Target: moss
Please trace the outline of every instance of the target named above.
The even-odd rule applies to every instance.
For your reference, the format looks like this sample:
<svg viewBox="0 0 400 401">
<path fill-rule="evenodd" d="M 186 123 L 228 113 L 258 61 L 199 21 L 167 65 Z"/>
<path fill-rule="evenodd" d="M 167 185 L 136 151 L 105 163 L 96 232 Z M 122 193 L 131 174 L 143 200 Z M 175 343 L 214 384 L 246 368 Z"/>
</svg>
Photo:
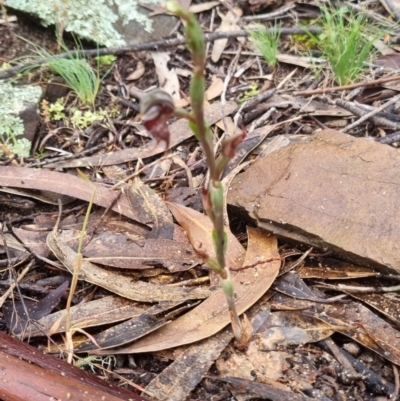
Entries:
<svg viewBox="0 0 400 401">
<path fill-rule="evenodd" d="M 7 6 L 27 12 L 35 14 L 42 20 L 44 25 L 56 24 L 63 25 L 65 30 L 75 33 L 85 38 L 93 40 L 102 45 L 109 46 L 120 46 L 125 44 L 123 37 L 117 31 L 114 26 L 118 19 L 121 19 L 124 25 L 133 20 L 141 24 L 147 32 L 152 32 L 152 22 L 145 13 L 140 12 L 139 5 L 139 0 L 55 0 L 51 1 L 35 0 L 5 0 Z M 161 0 L 141 0 L 142 3 L 153 5 L 159 4 Z"/>
</svg>

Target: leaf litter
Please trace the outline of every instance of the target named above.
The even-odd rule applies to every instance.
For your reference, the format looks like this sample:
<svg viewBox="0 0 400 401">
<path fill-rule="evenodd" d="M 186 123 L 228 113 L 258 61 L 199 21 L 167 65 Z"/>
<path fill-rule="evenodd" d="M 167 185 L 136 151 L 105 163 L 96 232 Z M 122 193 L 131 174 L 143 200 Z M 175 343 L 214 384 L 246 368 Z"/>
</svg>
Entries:
<svg viewBox="0 0 400 401">
<path fill-rule="evenodd" d="M 144 283 L 138 302 L 110 296 L 103 304 L 100 299 L 77 305 L 72 308 L 72 324 L 83 328 L 123 322 L 106 331 L 98 327 L 93 334 L 101 348 L 107 348 L 103 354 L 114 352 L 113 347 L 130 344 L 135 338 L 160 326 L 161 328 L 148 336 L 151 339 L 165 331 L 166 334 L 170 325 L 182 334 L 182 340 L 172 336 L 171 340 L 164 340 L 160 346 L 174 347 L 187 336 L 195 342 L 147 387 L 156 393 L 159 391 L 159 398 L 183 400 L 209 370 L 211 364 L 225 350 L 233 355 L 232 358 L 238 358 L 233 347 L 229 346 L 231 335 L 223 329 L 225 316 L 220 312 L 222 331 L 203 340 L 196 339 L 207 337 L 207 330 L 200 331 L 198 336 L 184 333 L 185 327 L 177 322 L 184 322 L 184 317 L 199 310 L 206 303 L 201 318 L 207 319 L 206 305 L 211 313 L 220 309 L 214 308 L 210 299 L 218 303 L 218 297 L 214 298 L 215 288 L 197 287 L 192 292 L 202 293 L 197 299 L 206 299 L 203 304 L 193 307 L 185 303 L 182 306 L 175 306 L 169 316 L 168 305 L 151 304 L 147 300 L 154 301 L 150 293 L 154 291 L 161 297 L 159 290 L 162 287 L 179 289 L 179 283 L 211 283 L 213 285 L 217 280 L 202 267 L 199 254 L 212 253 L 212 244 L 206 242 L 209 237 L 197 216 L 190 216 L 190 212 L 174 207 L 191 239 L 192 247 L 181 237 L 177 242 L 175 236 L 178 231 L 160 193 L 183 178 L 173 174 L 169 178 L 171 162 L 163 170 L 162 176 L 144 174 L 123 188 L 123 194 L 116 201 L 116 192 L 98 184 L 100 194 L 95 200 L 102 207 L 111 207 L 118 214 L 128 217 L 130 227 L 126 221 L 114 221 L 114 227 L 100 219 L 107 227 L 102 233 L 97 226 L 87 237 L 92 239 L 82 251 L 90 260 L 84 261 L 82 283 L 85 278 L 117 294 L 116 285 L 122 282 L 117 277 L 124 277 L 123 283 Z M 243 262 L 244 248 L 239 244 L 230 261 L 242 285 L 252 289 L 253 294 L 243 297 L 243 311 L 255 302 L 257 307 L 259 297 L 272 286 L 273 290 L 261 299 L 265 308 L 285 309 L 266 314 L 268 323 L 254 337 L 257 347 L 252 343 L 243 355 L 246 359 L 232 359 L 232 365 L 241 368 L 229 371 L 225 362 L 229 359 L 225 353 L 218 361 L 220 376 L 207 379 L 219 383 L 225 382 L 229 391 L 227 397 L 235 396 L 237 400 L 249 399 L 249 394 L 276 400 L 316 398 L 326 400 L 328 397 L 315 389 L 314 382 L 322 379 L 306 369 L 300 370 L 296 356 L 307 364 L 317 366 L 318 372 L 323 365 L 326 372 L 340 370 L 336 364 L 334 369 L 329 355 L 318 346 L 335 331 L 354 340 L 382 356 L 381 361 L 399 362 L 397 338 L 398 313 L 396 292 L 380 292 L 383 288 L 395 287 L 396 276 L 387 276 L 373 263 L 375 268 L 344 264 L 341 269 L 332 269 L 338 262 L 333 258 L 342 253 L 334 246 L 328 259 L 316 249 L 315 254 L 308 255 L 299 267 L 295 264 L 294 273 L 287 273 L 275 281 L 280 262 L 276 247 L 267 265 L 273 265 L 271 276 L 262 276 L 265 286 L 258 285 L 250 271 L 257 270 L 258 273 L 262 265 L 259 260 Z M 314 181 L 317 175 L 315 164 L 319 159 L 310 156 L 310 152 L 303 153 L 300 165 L 294 166 L 295 161 L 292 144 L 303 140 L 309 144 L 316 137 L 313 133 L 316 125 L 341 130 L 355 114 L 349 106 L 357 106 L 358 113 L 361 107 L 370 108 L 365 113 L 374 110 L 380 113 L 353 131 L 355 134 L 391 141 L 392 131 L 377 118 L 391 119 L 395 127 L 396 122 L 396 104 L 383 112 L 380 110 L 387 89 L 398 92 L 398 85 L 380 82 L 374 71 L 360 84 L 365 88 L 357 94 L 346 92 L 346 102 L 334 104 L 336 95 L 327 93 L 311 100 L 308 94 L 298 95 L 306 89 L 319 86 L 319 90 L 332 89 L 335 85 L 329 77 L 324 81 L 315 81 L 315 71 L 308 75 L 307 69 L 285 82 L 285 91 L 274 94 L 274 98 L 255 104 L 242 115 L 250 128 L 253 130 L 252 119 L 262 117 L 274 107 L 276 110 L 267 120 L 267 125 L 251 133 L 236 166 L 247 157 L 247 161 L 234 171 L 235 176 L 241 168 L 249 171 L 255 167 L 251 163 L 256 156 L 264 167 L 252 184 L 242 173 L 225 187 L 233 188 L 239 180 L 250 194 L 253 188 L 260 189 L 272 174 L 281 173 L 282 182 L 289 184 L 283 193 L 294 200 L 290 212 L 277 212 L 277 216 L 271 216 L 276 208 L 265 204 L 266 195 L 273 195 L 277 203 L 279 196 L 276 196 L 277 180 L 256 199 L 252 198 L 249 203 L 265 207 L 266 214 L 256 222 L 280 234 L 280 245 L 288 246 L 282 236 L 293 230 L 293 221 L 287 218 L 292 212 L 295 218 L 301 202 L 292 180 L 298 180 L 308 160 L 313 163 L 308 174 L 309 181 L 301 183 L 302 189 L 309 192 L 302 199 L 307 201 L 316 198 L 322 202 L 307 218 L 301 212 L 302 223 L 295 223 L 299 241 L 315 245 L 314 241 L 330 239 L 330 233 L 335 232 L 350 244 L 352 240 L 362 246 L 367 242 L 370 249 L 376 245 L 378 252 L 373 255 L 378 264 L 396 270 L 397 246 L 388 249 L 387 239 L 397 230 L 393 229 L 393 220 L 385 216 L 395 209 L 387 188 L 397 181 L 389 173 L 396 170 L 390 164 L 396 158 L 395 149 L 386 150 L 375 145 L 370 138 L 363 146 L 356 146 L 353 159 L 368 167 L 377 162 L 370 157 L 372 148 L 384 156 L 376 156 L 382 162 L 379 168 L 382 174 L 378 180 L 374 174 L 364 177 L 365 185 L 358 187 L 355 182 L 341 186 L 347 189 L 354 186 L 354 194 L 348 204 L 357 204 L 358 211 L 363 211 L 362 199 L 370 200 L 374 191 L 378 195 L 378 206 L 373 213 L 367 213 L 368 233 L 355 240 L 343 220 L 338 218 L 334 229 L 330 224 L 325 224 L 328 234 L 309 233 L 309 227 L 302 224 L 307 220 L 325 226 L 317 217 L 326 207 L 324 196 L 315 194 L 320 185 Z M 258 90 L 264 84 L 273 87 L 274 82 L 282 78 L 284 83 L 287 72 L 282 63 L 295 63 L 311 69 L 321 57 L 312 59 L 298 54 L 281 54 L 277 57 L 281 64 L 273 74 L 265 74 L 265 67 L 254 53 L 249 55 L 252 59 L 241 73 L 238 69 L 245 66 L 248 56 L 244 50 L 226 94 L 229 100 L 223 103 L 213 102 L 206 111 L 208 120 L 212 124 L 221 120 L 221 107 L 227 115 L 239 107 L 232 99 L 250 89 L 252 82 L 259 83 Z M 0 166 L 0 185 L 44 190 L 88 201 L 93 190 L 80 182 L 78 178 L 64 173 Z M 150 142 L 110 153 L 85 156 L 82 159 L 55 161 L 47 167 L 89 167 L 94 170 L 127 162 L 126 167 L 131 168 L 134 161 L 160 155 L 165 149 Z M 236 40 L 225 40 L 213 44 L 221 61 L 219 73 L 213 64 L 212 74 L 208 75 L 209 100 L 219 96 L 224 76 L 224 63 L 230 58 L 230 49 L 236 54 L 241 51 Z M 36 235 L 31 229 L 49 230 L 39 223 L 13 229 L 21 241 L 39 256 L 48 258 L 50 251 L 44 242 L 46 231 Z M 262 147 L 269 147 L 273 142 L 263 136 L 263 129 L 290 148 L 288 159 L 293 164 L 286 169 L 281 169 L 287 159 L 282 157 L 283 150 L 275 165 L 271 156 L 277 149 L 265 153 Z M 190 150 L 192 135 L 180 120 L 170 126 L 174 133 L 170 148 L 180 145 Z M 40 328 L 49 333 L 63 332 L 63 310 L 40 318 Z M 149 68 L 148 60 L 142 57 L 136 70 L 121 71 L 126 79 L 135 79 L 140 88 L 141 82 L 155 71 Z M 7 245 L 11 251 L 10 257 L 26 257 L 30 254 L 9 232 L 0 239 L 3 251 Z M 220 8 L 213 14 L 217 19 L 211 28 L 229 22 L 225 28 L 221 26 L 220 31 L 230 31 L 229 25 L 242 24 L 251 15 L 226 21 L 232 11 Z M 381 64 L 384 77 L 397 65 L 396 54 L 375 58 L 377 64 Z M 36 323 L 25 328 L 25 312 L 19 312 L 19 299 L 15 301 L 21 327 L 15 326 L 16 330 L 23 328 L 33 336 L 42 335 Z M 68 241 L 68 249 L 64 240 L 67 240 L 67 232 L 54 237 L 64 254 L 70 256 L 70 269 L 77 253 L 68 252 L 74 246 Z M 335 180 L 327 178 L 332 171 L 332 163 L 329 162 L 322 179 L 329 183 L 325 194 L 333 193 Z M 324 388 L 343 388 L 338 374 L 325 380 Z M 302 47 L 301 39 L 295 37 L 285 40 L 285 50 Z M 215 127 L 215 135 L 228 128 L 229 133 L 234 133 L 235 123 L 228 119 L 227 127 L 220 123 Z M 231 227 L 249 216 L 240 215 L 236 209 L 229 214 Z M 179 48 L 176 55 L 171 54 L 171 59 L 167 68 L 182 66 Z M 394 386 L 377 386 L 372 392 L 390 395 Z M 137 323 L 147 327 L 141 334 L 124 330 Z M 261 359 L 270 357 L 272 368 L 268 373 L 262 371 Z M 249 9 L 260 13 L 266 2 L 251 2 Z M 369 385 L 365 377 L 358 378 L 358 384 L 347 385 L 347 387 L 362 392 L 361 380 Z M 369 294 L 351 292 L 343 285 L 368 289 Z M 358 362 L 361 371 L 368 372 L 362 358 L 352 358 L 355 366 Z M 294 14 L 303 12 L 304 5 L 297 3 L 290 8 Z M 381 246 L 373 231 L 376 222 L 380 225 Z M 123 133 L 126 127 L 116 118 L 111 122 Z M 365 256 L 360 250 L 347 254 L 355 263 L 357 256 Z M 333 153 L 324 148 L 321 158 L 332 160 Z M 193 171 L 183 152 L 178 153 L 184 165 L 186 162 L 191 174 Z M 186 75 L 180 75 L 180 90 L 184 94 Z M 216 2 L 196 6 L 204 10 L 215 7 Z M 391 52 L 399 51 L 395 43 L 381 41 L 392 49 Z M 104 294 L 102 289 L 89 286 L 83 291 L 89 292 L 93 288 L 96 293 Z M 132 348 L 145 344 L 146 337 L 131 344 Z M 175 252 L 182 251 L 189 258 L 174 258 Z M 88 340 L 81 349 L 98 348 Z M 346 147 L 347 142 L 342 142 L 340 148 L 343 155 L 350 150 Z M 378 81 L 368 93 L 367 81 Z M 238 207 L 238 199 L 230 201 L 228 207 Z M 343 342 L 342 337 L 334 335 L 331 337 L 340 344 Z M 193 370 L 188 362 L 203 360 L 203 366 L 192 363 Z M 179 317 L 171 323 L 166 324 L 175 312 Z M 347 171 L 355 172 L 354 166 L 346 167 L 343 180 Z M 338 134 L 331 131 L 327 143 Z M 5 311 L 10 328 L 14 324 Z M 162 284 L 162 280 L 175 283 L 171 286 Z M 49 314 L 49 306 L 44 305 L 42 310 Z M 375 9 L 369 11 L 375 17 L 379 16 Z M 393 256 L 388 267 L 385 258 Z M 249 240 L 256 235 L 249 229 Z M 74 229 L 80 229 L 80 222 L 77 220 Z M 276 11 L 285 13 L 286 5 Z M 338 156 L 339 161 L 344 163 L 345 156 Z M 248 374 L 252 368 L 257 378 Z M 71 146 L 74 151 L 81 148 L 78 145 Z M 344 201 L 341 215 L 348 205 Z M 121 144 L 116 139 L 113 144 L 117 147 Z M 267 223 L 273 219 L 272 229 Z M 256 366 L 248 367 L 248 360 Z M 245 220 L 254 226 L 254 220 Z M 314 348 L 311 343 L 321 342 Z M 124 241 L 130 245 L 124 249 Z M 289 361 L 291 369 L 285 369 Z M 64 135 L 60 129 L 59 139 Z M 185 195 L 179 199 L 186 202 Z M 50 233 L 50 244 L 54 239 Z M 323 355 L 320 360 L 315 354 Z M 385 48 L 381 54 L 388 54 Z M 349 7 L 361 5 L 353 3 Z M 264 255 L 264 250 L 256 251 Z M 216 324 L 210 332 L 218 328 Z M 178 300 L 186 297 L 179 295 Z M 342 88 L 333 88 L 342 92 Z M 38 320 L 40 313 L 34 316 Z M 60 252 L 58 255 L 65 262 Z M 73 237 L 77 234 L 69 233 Z"/>
</svg>

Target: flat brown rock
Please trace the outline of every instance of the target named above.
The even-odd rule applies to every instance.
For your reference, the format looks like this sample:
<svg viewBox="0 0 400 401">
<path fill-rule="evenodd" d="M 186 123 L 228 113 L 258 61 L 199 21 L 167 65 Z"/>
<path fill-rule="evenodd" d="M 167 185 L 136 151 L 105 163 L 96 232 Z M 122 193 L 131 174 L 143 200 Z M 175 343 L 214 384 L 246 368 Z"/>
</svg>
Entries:
<svg viewBox="0 0 400 401">
<path fill-rule="evenodd" d="M 400 214 L 398 210 L 400 195 L 400 152 L 394 148 L 377 143 L 369 139 L 357 138 L 332 130 L 323 130 L 315 135 L 274 151 L 263 158 L 258 158 L 248 170 L 234 179 L 228 194 L 228 203 L 239 211 L 248 214 L 258 225 L 284 237 L 322 248 L 328 249 L 355 262 L 382 267 L 384 271 L 400 272 Z"/>
</svg>

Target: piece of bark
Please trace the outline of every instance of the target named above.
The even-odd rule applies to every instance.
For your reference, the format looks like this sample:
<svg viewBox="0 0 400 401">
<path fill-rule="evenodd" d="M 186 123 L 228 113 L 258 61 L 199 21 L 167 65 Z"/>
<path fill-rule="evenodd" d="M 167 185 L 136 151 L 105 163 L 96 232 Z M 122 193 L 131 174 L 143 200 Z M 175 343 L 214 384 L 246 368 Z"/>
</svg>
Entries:
<svg viewBox="0 0 400 401">
<path fill-rule="evenodd" d="M 145 401 L 143 398 L 133 392 L 108 383 L 93 375 L 52 356 L 46 355 L 37 349 L 5 334 L 0 331 L 0 399 L 4 401 L 34 401 L 65 400 L 88 401 L 92 400 L 123 401 Z"/>
<path fill-rule="evenodd" d="M 228 202 L 235 210 L 246 214 L 260 226 L 284 237 L 332 251 L 354 262 L 382 268 L 383 271 L 400 273 L 400 217 L 397 206 L 400 193 L 400 178 L 398 174 L 400 155 L 397 149 L 382 145 L 366 138 L 355 138 L 333 130 L 323 130 L 315 135 L 270 153 L 263 158 L 259 158 L 246 172 L 236 177 L 231 184 L 228 196 Z"/>
</svg>

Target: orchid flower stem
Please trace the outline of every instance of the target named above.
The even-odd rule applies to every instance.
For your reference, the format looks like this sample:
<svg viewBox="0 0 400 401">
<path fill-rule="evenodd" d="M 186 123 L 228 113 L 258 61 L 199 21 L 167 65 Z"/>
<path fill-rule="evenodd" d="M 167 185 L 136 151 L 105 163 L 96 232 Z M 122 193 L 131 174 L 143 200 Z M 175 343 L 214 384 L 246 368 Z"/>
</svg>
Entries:
<svg viewBox="0 0 400 401">
<path fill-rule="evenodd" d="M 238 344 L 244 342 L 245 334 L 236 309 L 234 294 L 234 286 L 229 269 L 226 265 L 226 253 L 228 237 L 224 228 L 224 190 L 220 180 L 222 172 L 226 165 L 234 156 L 237 147 L 245 135 L 237 135 L 223 141 L 221 147 L 221 154 L 217 161 L 214 152 L 214 145 L 212 132 L 204 117 L 205 83 L 205 43 L 203 33 L 194 15 L 186 11 L 177 3 L 173 1 L 168 1 L 165 6 L 167 11 L 181 18 L 186 22 L 185 31 L 187 46 L 191 53 L 194 67 L 194 72 L 190 84 L 189 94 L 192 108 L 191 112 L 175 107 L 171 96 L 158 89 L 148 93 L 141 100 L 141 106 L 142 120 L 147 129 L 151 132 L 158 142 L 165 141 L 168 148 L 170 135 L 168 128 L 168 119 L 174 115 L 178 117 L 187 119 L 190 127 L 196 138 L 201 144 L 206 158 L 209 174 L 208 185 L 202 189 L 203 207 L 213 224 L 213 230 L 212 235 L 216 258 L 206 257 L 206 262 L 218 276 L 228 304 L 233 332 Z"/>
<path fill-rule="evenodd" d="M 195 123 L 194 117 L 192 113 L 188 112 L 185 110 L 181 108 L 175 108 L 174 113 L 176 118 L 183 118 L 189 121 L 190 122 Z"/>
</svg>

